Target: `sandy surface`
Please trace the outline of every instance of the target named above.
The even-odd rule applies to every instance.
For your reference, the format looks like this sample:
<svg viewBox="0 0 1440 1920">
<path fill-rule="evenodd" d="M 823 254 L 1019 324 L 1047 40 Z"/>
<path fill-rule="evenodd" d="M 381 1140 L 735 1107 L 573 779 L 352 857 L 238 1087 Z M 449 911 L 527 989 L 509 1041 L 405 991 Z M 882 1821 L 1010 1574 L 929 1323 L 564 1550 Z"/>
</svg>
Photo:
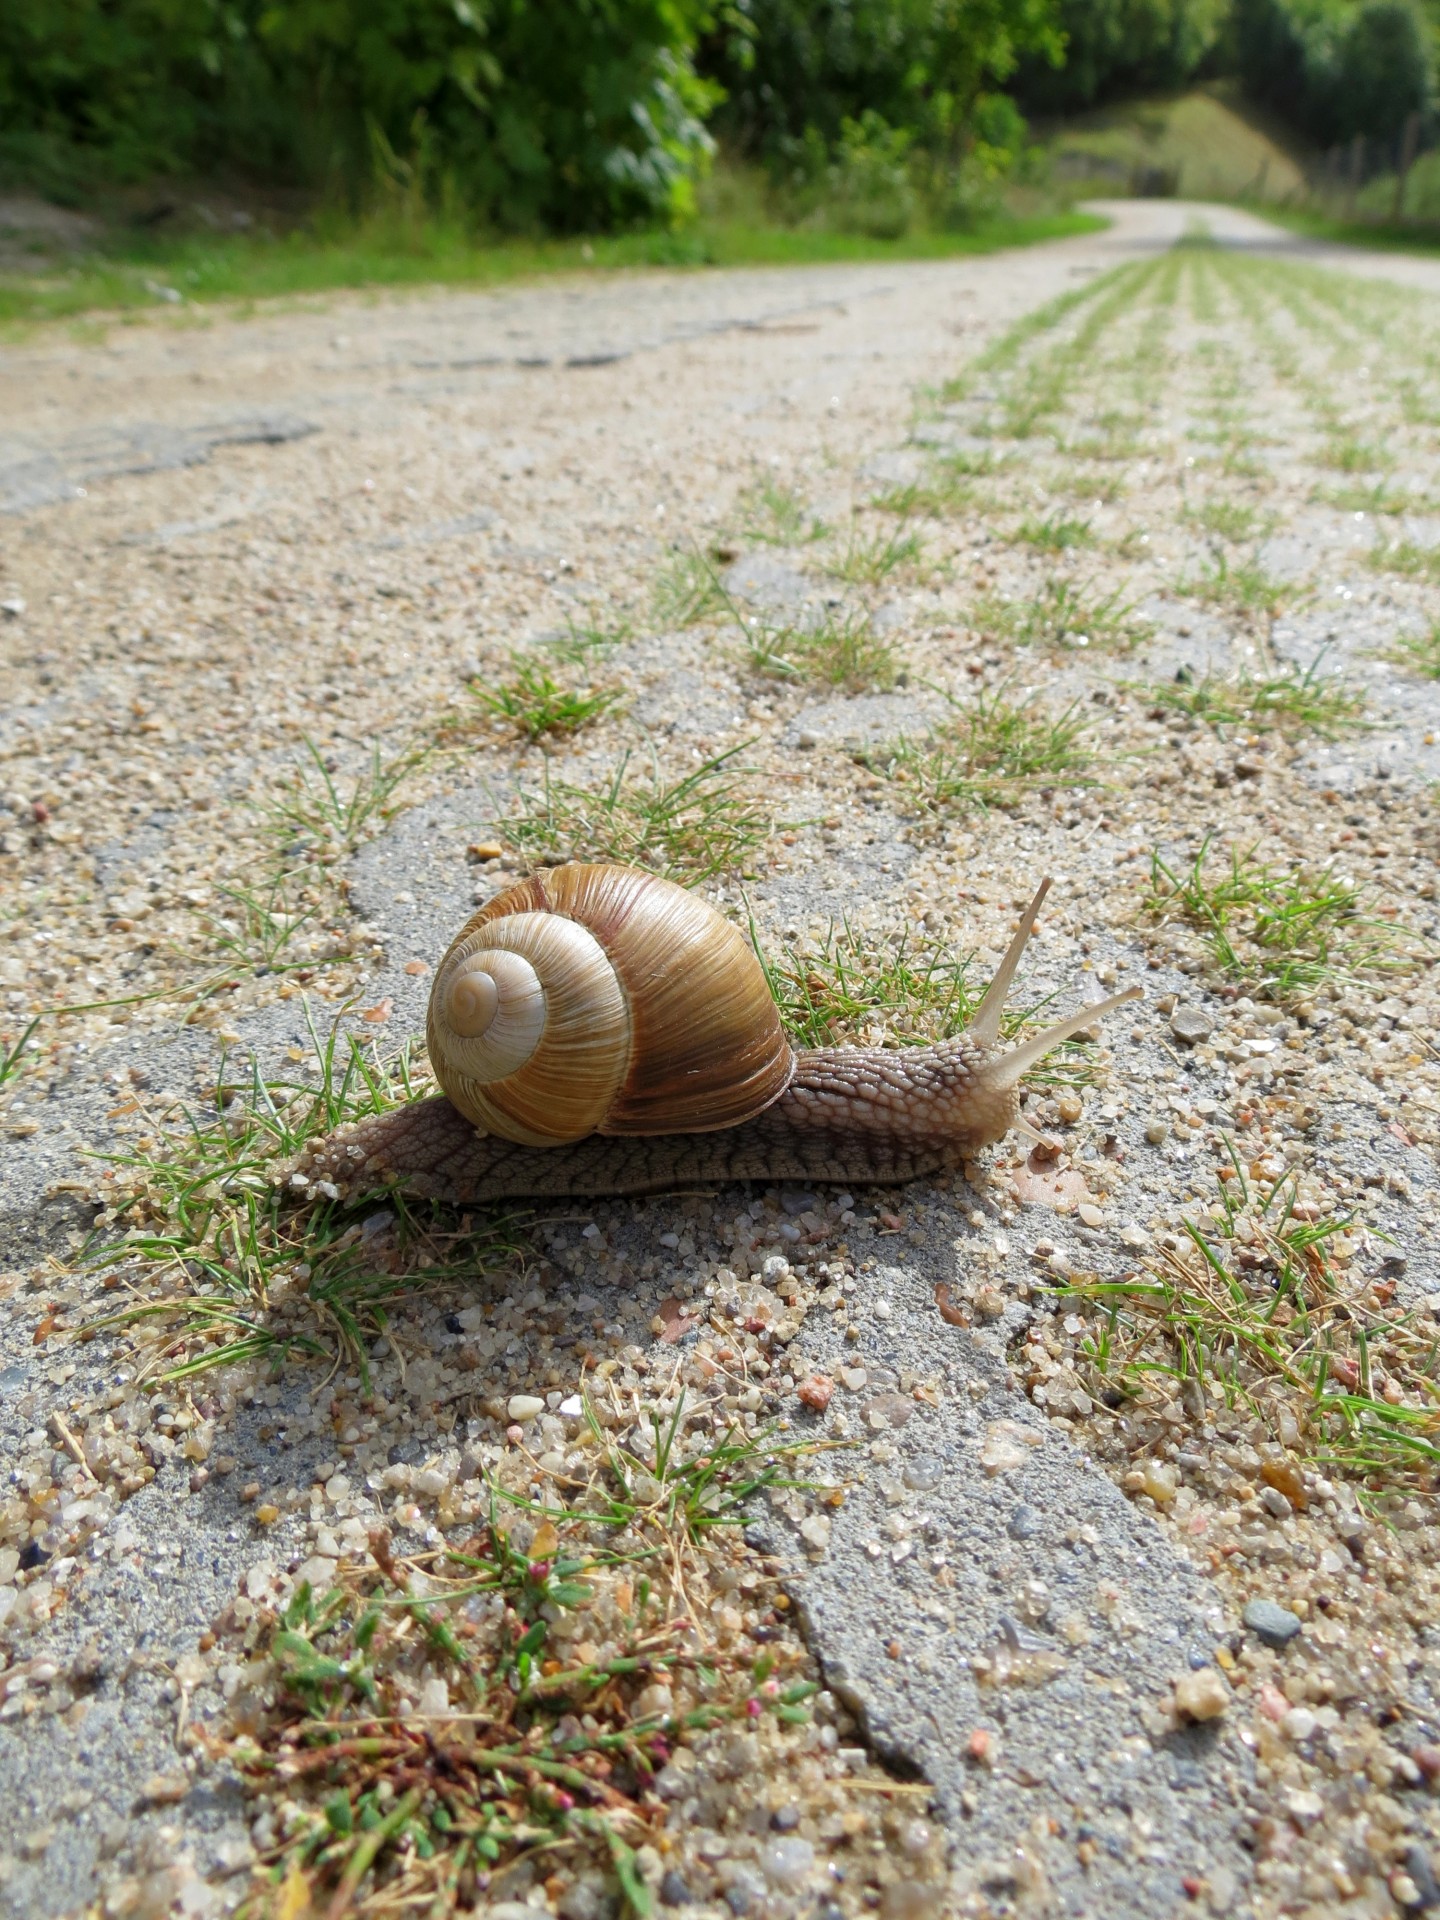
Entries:
<svg viewBox="0 0 1440 1920">
<path fill-rule="evenodd" d="M 827 1683 L 813 1727 L 745 1750 L 704 1748 L 669 1792 L 671 1859 L 703 1914 L 845 1912 L 1390 1913 L 1427 1904 L 1437 1835 L 1433 1465 L 1382 1482 L 1330 1457 L 1272 1382 L 1226 1397 L 1158 1375 L 1132 1400 L 1095 1360 L 1101 1306 L 1053 1290 L 1183 1265 L 1219 1217 L 1241 1272 L 1273 1273 L 1277 1213 L 1260 1202 L 1289 1173 L 1301 1219 L 1344 1225 L 1305 1272 L 1344 1304 L 1325 1324 L 1343 1367 L 1367 1328 L 1371 1392 L 1433 1435 L 1437 1077 L 1432 1028 L 1437 683 L 1384 656 L 1440 616 L 1433 440 L 1440 348 L 1427 305 L 1440 263 L 1316 248 L 1227 209 L 1120 203 L 1108 233 L 975 262 L 553 281 L 496 294 L 345 298 L 242 317 L 191 312 L 9 347 L 1 358 L 0 1041 L 44 1016 L 0 1102 L 4 1445 L 15 1466 L 0 1513 L 0 1911 L 223 1910 L 277 1836 L 194 1728 L 224 1729 L 236 1646 L 306 1567 L 364 1565 L 375 1522 L 432 1550 L 473 1519 L 485 1473 L 528 1479 L 504 1409 L 517 1392 L 549 1396 L 541 1478 L 579 1457 L 566 1404 L 587 1354 L 638 1407 L 725 1384 L 712 1420 L 784 1418 L 864 1447 L 844 1504 L 796 1493 L 755 1526 L 709 1623 L 722 1646 L 775 1635 Z M 1057 876 L 1024 994 L 1068 1004 L 1139 978 L 1148 996 L 1079 1091 L 1038 1089 L 1033 1112 L 1065 1142 L 1058 1162 L 1003 1147 L 981 1169 L 895 1196 L 745 1195 L 583 1206 L 525 1229 L 526 1268 L 420 1292 L 370 1348 L 372 1393 L 351 1366 L 252 1363 L 140 1390 L 164 1365 L 134 1334 L 66 1341 L 115 1292 L 73 1261 L 88 1229 L 154 1228 L 167 1203 L 122 1157 L 160 1151 L 213 1102 L 220 1050 L 289 1076 L 332 1022 L 387 1047 L 421 1028 L 427 969 L 471 904 L 521 869 L 545 761 L 481 713 L 468 684 L 504 685 L 512 652 L 592 622 L 627 634 L 583 669 L 623 699 L 553 755 L 552 777 L 599 792 L 623 753 L 675 780 L 730 748 L 774 831 L 708 894 L 755 921 L 769 949 L 820 941 L 842 913 L 870 940 L 941 940 L 993 962 L 1038 874 Z M 1176 873 L 1212 848 L 1354 881 L 1380 970 L 1278 988 L 1221 972 L 1194 926 L 1145 910 L 1153 848 Z M 895 754 L 980 696 L 1084 717 L 1087 765 L 1014 785 L 989 812 L 894 776 Z M 874 687 L 828 687 L 757 672 L 724 606 L 687 622 L 656 590 L 698 544 L 747 620 L 806 631 L 849 612 L 894 649 Z M 1154 692 L 1216 676 L 1294 681 L 1315 662 L 1368 702 L 1364 732 L 1177 718 Z M 847 1785 L 867 1745 L 932 1783 L 917 1834 Z M 384 763 L 427 749 L 369 816 L 325 823 L 318 780 L 362 795 L 376 743 Z M 519 1874 L 505 1896 L 585 1920 L 609 1897 Z M 1225 1673 L 1224 1712 L 1198 1727 L 1175 1710 L 1177 1680 Z M 138 1257 L 119 1272 L 125 1301 L 173 1298 L 178 1276 Z M 1278 1651 L 1239 1622 L 1257 1597 L 1302 1623 Z M 879 564 L 905 486 L 915 553 Z M 767 1614 L 738 1583 L 781 1576 L 796 1605 Z M 983 359 L 1019 318 L 1066 294 L 1075 303 Z M 830 530 L 813 542 L 774 522 L 778 496 Z M 822 1419 L 795 1396 L 819 1375 L 839 1383 Z M 486 1347 L 458 1317 L 475 1298 L 495 1320 Z M 777 1857 L 769 1819 L 812 1851 Z M 1225 250 L 1166 250 L 1204 228 Z M 696 1325 L 651 1345 L 690 1301 Z M 597 850 L 573 821 L 558 849 Z"/>
</svg>

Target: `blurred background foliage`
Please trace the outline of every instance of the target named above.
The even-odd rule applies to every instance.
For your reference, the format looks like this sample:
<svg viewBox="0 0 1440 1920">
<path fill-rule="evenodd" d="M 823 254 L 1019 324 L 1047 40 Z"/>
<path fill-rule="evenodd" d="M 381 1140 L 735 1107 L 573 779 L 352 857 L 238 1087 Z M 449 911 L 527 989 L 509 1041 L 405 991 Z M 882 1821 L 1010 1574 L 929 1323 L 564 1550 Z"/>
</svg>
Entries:
<svg viewBox="0 0 1440 1920">
<path fill-rule="evenodd" d="M 27 187 L 64 204 L 164 181 L 259 192 L 300 218 L 371 215 L 378 205 L 476 233 L 553 234 L 685 229 L 718 151 L 731 173 L 723 192 L 766 221 L 884 239 L 915 230 L 961 231 L 993 215 L 1002 195 L 1046 182 L 1048 128 L 1139 96 L 1179 96 L 1197 84 L 1278 117 L 1297 139 L 1323 146 L 1352 138 L 1398 139 L 1410 116 L 1432 115 L 1438 0 L 562 0 L 4 0 L 0 5 L 0 185 Z"/>
</svg>

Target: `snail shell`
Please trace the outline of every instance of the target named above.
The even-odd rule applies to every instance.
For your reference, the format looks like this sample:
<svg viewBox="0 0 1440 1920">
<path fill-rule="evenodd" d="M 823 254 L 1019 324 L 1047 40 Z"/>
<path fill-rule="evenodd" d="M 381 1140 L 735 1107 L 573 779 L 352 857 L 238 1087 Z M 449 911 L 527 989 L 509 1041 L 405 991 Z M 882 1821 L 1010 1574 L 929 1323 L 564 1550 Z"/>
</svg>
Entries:
<svg viewBox="0 0 1440 1920">
<path fill-rule="evenodd" d="M 740 932 L 698 896 L 655 876 L 616 866 L 573 864 L 535 875 L 487 903 L 466 923 L 437 968 L 427 1019 L 428 1051 L 438 1080 L 452 1103 L 483 1131 L 524 1145 L 544 1146 L 579 1140 L 591 1134 L 632 1135 L 717 1131 L 735 1126 L 768 1108 L 788 1087 L 796 1066 L 762 968 Z"/>
</svg>

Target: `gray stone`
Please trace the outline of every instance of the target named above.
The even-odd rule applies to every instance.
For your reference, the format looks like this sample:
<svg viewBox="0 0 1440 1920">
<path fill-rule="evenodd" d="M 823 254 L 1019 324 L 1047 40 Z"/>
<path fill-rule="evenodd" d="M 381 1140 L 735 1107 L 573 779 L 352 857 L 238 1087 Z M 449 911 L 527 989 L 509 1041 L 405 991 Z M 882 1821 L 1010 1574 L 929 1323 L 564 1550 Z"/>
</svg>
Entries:
<svg viewBox="0 0 1440 1920">
<path fill-rule="evenodd" d="M 1169 1023 L 1171 1032 L 1184 1043 L 1192 1046 L 1209 1037 L 1215 1030 L 1215 1019 L 1202 1009 L 1183 1005 L 1176 1008 L 1172 1014 Z"/>
<path fill-rule="evenodd" d="M 1245 1608 L 1242 1616 L 1243 1624 L 1269 1647 L 1276 1649 L 1282 1648 L 1301 1631 L 1302 1622 L 1296 1614 L 1272 1601 L 1263 1598 L 1251 1601 Z"/>
</svg>

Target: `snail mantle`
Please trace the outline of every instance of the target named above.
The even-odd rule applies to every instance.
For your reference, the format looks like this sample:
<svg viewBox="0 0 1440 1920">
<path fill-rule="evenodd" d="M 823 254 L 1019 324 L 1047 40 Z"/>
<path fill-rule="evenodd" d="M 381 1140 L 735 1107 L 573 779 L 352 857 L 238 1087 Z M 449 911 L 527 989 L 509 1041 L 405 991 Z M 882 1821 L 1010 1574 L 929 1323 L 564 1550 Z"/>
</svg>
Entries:
<svg viewBox="0 0 1440 1920">
<path fill-rule="evenodd" d="M 535 875 L 491 900 L 466 923 L 436 971 L 427 1020 L 429 1057 L 444 1093 L 372 1116 L 308 1147 L 291 1176 L 291 1187 L 338 1197 L 395 1184 L 418 1196 L 458 1205 L 522 1198 L 610 1197 L 737 1181 L 894 1184 L 950 1170 L 1012 1130 L 1040 1139 L 1019 1113 L 1020 1079 L 1033 1064 L 1068 1037 L 1141 994 L 1137 986 L 1088 1006 L 1006 1052 L 997 1049 L 1005 1000 L 1050 883 L 1042 881 L 969 1027 L 955 1039 L 903 1051 L 841 1047 L 794 1051 L 786 1038 L 762 967 L 739 931 L 703 899 L 664 879 L 621 866 L 572 864 Z"/>
</svg>

